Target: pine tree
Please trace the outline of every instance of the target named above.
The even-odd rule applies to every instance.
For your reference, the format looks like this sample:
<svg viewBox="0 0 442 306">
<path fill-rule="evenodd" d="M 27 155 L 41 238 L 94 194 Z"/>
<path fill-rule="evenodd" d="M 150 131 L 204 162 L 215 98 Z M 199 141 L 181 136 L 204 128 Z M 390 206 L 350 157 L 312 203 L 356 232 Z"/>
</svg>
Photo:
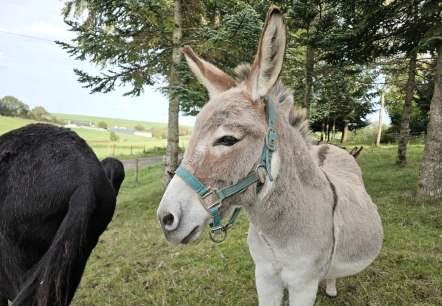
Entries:
<svg viewBox="0 0 442 306">
<path fill-rule="evenodd" d="M 184 1 L 148 0 L 130 1 L 68 0 L 64 10 L 65 22 L 76 35 L 71 43 L 57 42 L 70 55 L 79 60 L 89 61 L 103 70 L 99 75 L 93 75 L 86 71 L 75 69 L 78 80 L 93 93 L 98 92 L 106 93 L 124 84 L 130 88 L 125 95 L 142 95 L 144 86 L 168 83 L 162 90 L 169 98 L 169 118 L 165 184 L 178 165 L 178 118 L 180 107 L 184 113 L 195 114 L 207 99 L 207 95 L 190 74 L 183 63 L 179 49 L 182 45 L 189 44 L 203 57 L 228 71 L 232 71 L 234 66 L 244 61 L 248 62 L 252 61 L 261 28 L 260 17 L 247 1 Z"/>
</svg>

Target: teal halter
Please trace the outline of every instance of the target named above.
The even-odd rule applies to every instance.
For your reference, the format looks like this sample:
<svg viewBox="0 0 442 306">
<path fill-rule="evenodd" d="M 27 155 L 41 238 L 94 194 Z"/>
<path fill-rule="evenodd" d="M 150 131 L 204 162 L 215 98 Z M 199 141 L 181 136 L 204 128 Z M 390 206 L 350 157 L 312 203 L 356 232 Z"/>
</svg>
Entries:
<svg viewBox="0 0 442 306">
<path fill-rule="evenodd" d="M 231 186 L 219 189 L 206 186 L 198 180 L 195 176 L 182 166 L 178 167 L 175 173 L 183 179 L 202 199 L 207 206 L 207 210 L 211 213 L 213 221 L 210 225 L 211 226 L 210 235 L 211 240 L 218 243 L 224 241 L 227 236 L 227 229 L 233 225 L 242 208 L 235 208 L 233 213 L 227 224 L 224 227 L 221 222 L 221 215 L 219 209 L 221 208 L 223 200 L 235 194 L 243 191 L 248 187 L 253 184 L 260 181 L 260 177 L 258 173 L 258 168 L 263 168 L 270 181 L 274 181 L 271 172 L 271 163 L 272 153 L 276 148 L 276 131 L 274 130 L 275 112 L 273 102 L 271 98 L 268 99 L 268 127 L 263 150 L 260 161 L 255 170 Z M 217 198 L 215 202 L 207 205 L 205 199 L 212 194 Z M 257 187 L 257 193 L 261 191 L 261 187 Z"/>
</svg>

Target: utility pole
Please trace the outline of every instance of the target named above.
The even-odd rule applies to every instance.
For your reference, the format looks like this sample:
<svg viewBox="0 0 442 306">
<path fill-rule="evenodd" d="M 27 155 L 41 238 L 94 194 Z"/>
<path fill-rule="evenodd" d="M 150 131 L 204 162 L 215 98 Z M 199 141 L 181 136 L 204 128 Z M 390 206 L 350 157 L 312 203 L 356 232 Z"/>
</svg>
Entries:
<svg viewBox="0 0 442 306">
<path fill-rule="evenodd" d="M 382 118 L 384 110 L 384 103 L 385 87 L 383 87 L 380 91 L 380 105 L 379 118 L 378 131 L 377 136 L 376 147 L 379 147 L 380 145 L 381 136 L 382 130 Z"/>
</svg>

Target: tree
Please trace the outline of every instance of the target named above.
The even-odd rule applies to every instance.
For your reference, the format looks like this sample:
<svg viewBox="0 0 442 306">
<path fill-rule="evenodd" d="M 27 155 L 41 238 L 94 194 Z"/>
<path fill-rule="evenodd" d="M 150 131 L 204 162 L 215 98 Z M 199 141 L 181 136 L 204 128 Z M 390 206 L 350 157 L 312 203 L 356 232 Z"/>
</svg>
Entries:
<svg viewBox="0 0 442 306">
<path fill-rule="evenodd" d="M 316 53 L 318 48 L 317 44 L 318 36 L 322 34 L 318 33 L 319 24 L 323 15 L 322 10 L 321 1 L 317 1 L 295 0 L 289 13 L 288 26 L 298 32 L 299 41 L 304 48 L 303 71 L 304 69 L 303 82 L 302 107 L 306 109 L 307 115 L 309 117 L 313 93 L 314 67 L 317 60 Z"/>
<path fill-rule="evenodd" d="M 138 125 L 135 125 L 134 129 L 137 131 L 144 131 L 146 130 L 144 126 L 145 125 L 140 124 L 136 124 Z"/>
<path fill-rule="evenodd" d="M 12 96 L 4 96 L 0 101 L 0 115 L 7 116 L 29 117 L 29 106 L 24 103 L 18 99 Z"/>
<path fill-rule="evenodd" d="M 110 141 L 115 142 L 119 140 L 119 136 L 113 131 L 111 131 L 110 134 Z"/>
<path fill-rule="evenodd" d="M 107 129 L 108 127 L 107 123 L 103 121 L 99 121 L 97 124 L 98 127 L 103 129 Z"/>
<path fill-rule="evenodd" d="M 409 130 L 411 134 L 422 134 L 426 132 L 428 123 L 428 116 L 431 99 L 434 88 L 434 66 L 433 62 L 426 59 L 419 59 L 416 70 L 416 79 L 413 98 L 411 103 L 411 107 L 409 125 Z M 405 98 L 405 89 L 407 82 L 406 68 L 403 61 L 394 61 L 394 67 L 383 69 L 388 76 L 389 89 L 385 96 L 385 102 L 387 111 L 391 121 L 391 126 L 389 132 L 399 133 L 403 114 L 403 110 Z"/>
<path fill-rule="evenodd" d="M 254 57 L 258 41 L 260 36 L 262 24 L 261 17 L 258 10 L 253 8 L 242 1 L 231 1 L 229 0 L 227 4 L 222 2 L 207 1 L 203 1 L 203 12 L 200 13 L 200 18 L 207 21 L 200 25 L 200 29 L 196 30 L 190 39 L 188 31 L 184 31 L 185 35 L 184 44 L 190 44 L 197 54 L 206 60 L 214 64 L 232 75 L 234 74 L 234 68 L 241 63 L 251 63 Z M 180 100 L 180 108 L 183 113 L 192 115 L 196 115 L 200 109 L 209 99 L 206 89 L 196 79 L 194 75 L 190 70 L 187 64 L 182 63 L 178 68 L 182 86 L 175 88 Z M 264 13 L 264 17 L 268 7 L 266 7 Z"/>
<path fill-rule="evenodd" d="M 166 188 L 172 178 L 176 168 L 179 166 L 179 122 L 178 118 L 179 114 L 179 96 L 172 90 L 169 90 L 168 133 L 165 164 L 164 171 L 164 188 Z M 174 16 L 173 14 L 174 27 L 172 37 L 172 46 L 171 65 L 169 77 L 169 88 L 175 88 L 181 84 L 178 72 L 178 68 L 181 61 L 180 47 L 182 42 L 182 11 L 181 0 L 174 0 Z"/>
<path fill-rule="evenodd" d="M 409 134 L 410 116 L 415 82 L 416 64 L 418 53 L 434 50 L 441 35 L 441 8 L 438 0 L 425 0 L 387 1 L 377 0 L 368 2 L 364 1 L 341 0 L 335 2 L 341 17 L 340 23 L 341 27 L 340 35 L 331 41 L 330 47 L 335 49 L 330 53 L 332 57 L 339 53 L 341 58 L 346 58 L 351 60 L 369 62 L 382 56 L 390 56 L 395 55 L 408 59 L 408 71 L 407 84 L 405 88 L 405 102 L 403 106 L 400 133 L 396 163 L 401 166 L 406 165 L 406 153 Z"/>
<path fill-rule="evenodd" d="M 441 22 L 436 19 L 441 17 L 439 13 L 434 14 L 431 6 L 435 5 L 435 1 L 410 1 L 402 5 L 396 7 L 395 16 L 403 22 L 402 24 L 397 26 L 396 38 L 401 42 L 397 51 L 405 52 L 406 56 L 409 60 L 407 82 L 405 90 L 405 96 L 401 121 L 397 156 L 396 160 L 396 164 L 400 166 L 405 166 L 407 161 L 406 159 L 407 145 L 409 140 L 410 130 L 410 120 L 412 108 L 412 104 L 416 81 L 416 71 L 418 52 L 427 51 L 429 47 L 428 38 L 432 39 L 433 34 L 431 34 L 436 26 L 436 29 Z"/>
<path fill-rule="evenodd" d="M 166 128 L 158 127 L 153 127 L 155 128 L 151 128 L 152 136 L 155 138 L 159 139 L 163 139 L 167 138 L 167 130 Z"/>
<path fill-rule="evenodd" d="M 92 75 L 88 72 L 75 69 L 74 71 L 78 77 L 78 81 L 93 92 L 109 92 L 121 85 L 130 85 L 130 90 L 124 95 L 140 95 L 143 91 L 143 86 L 156 84 L 160 82 L 167 82 L 169 86 L 175 86 L 179 81 L 176 77 L 176 60 L 179 60 L 179 47 L 181 43 L 179 31 L 181 31 L 180 10 L 181 1 L 177 0 L 172 3 L 166 0 L 119 1 L 105 2 L 97 0 L 68 0 L 63 11 L 66 23 L 76 35 L 71 44 L 63 42 L 56 42 L 72 56 L 79 60 L 88 60 L 102 68 L 108 69 L 99 75 Z M 169 136 L 168 143 L 166 169 L 173 168 L 172 173 L 178 165 L 178 109 L 179 101 L 170 93 L 169 98 Z M 165 93 L 169 93 L 168 87 Z"/>
<path fill-rule="evenodd" d="M 414 92 L 416 72 L 417 52 L 412 52 L 409 56 L 408 73 L 408 77 L 405 92 L 406 92 L 403 107 L 399 138 L 398 148 L 396 162 L 397 165 L 402 166 L 406 165 L 406 155 L 410 132 L 409 125 L 410 127 L 410 117 L 412 106 L 412 101 Z"/>
<path fill-rule="evenodd" d="M 37 120 L 42 120 L 44 116 L 50 115 L 49 114 L 49 113 L 44 107 L 40 106 L 35 106 L 31 111 L 32 117 L 36 119 Z"/>
<path fill-rule="evenodd" d="M 364 127 L 369 123 L 364 119 L 372 110 L 372 106 L 371 99 L 374 93 L 372 79 L 375 78 L 376 72 L 361 66 L 342 64 L 337 64 L 332 66 L 322 65 L 322 70 L 317 68 L 317 75 L 322 77 L 316 82 L 316 101 L 312 104 L 310 121 L 313 131 L 320 131 L 322 140 L 331 141 L 330 134 L 333 138 L 337 131 L 341 131 L 341 143 L 345 143 L 348 135 L 348 131 Z"/>
<path fill-rule="evenodd" d="M 338 128 L 342 133 L 341 141 L 345 142 L 348 130 L 363 127 L 368 123 L 363 118 L 371 111 L 371 104 L 365 100 L 371 95 L 373 84 L 373 79 L 361 80 L 362 72 L 354 72 L 361 69 L 356 62 L 349 61 L 347 56 L 342 56 L 340 51 L 345 46 L 336 46 L 338 41 L 335 37 L 341 35 L 340 23 L 342 19 L 333 1 L 316 1 L 295 0 L 291 1 L 278 1 L 286 10 L 287 22 L 289 30 L 288 48 L 286 58 L 285 67 L 281 77 L 285 83 L 294 89 L 295 103 L 307 110 L 310 123 L 314 130 L 322 132 L 322 137 L 326 136 L 327 140 L 334 136 Z M 373 69 L 364 65 L 363 69 L 372 73 Z M 335 56 L 330 56 L 331 52 Z"/>
<path fill-rule="evenodd" d="M 420 168 L 419 175 L 419 183 L 417 193 L 417 199 L 436 201 L 442 202 L 442 46 L 438 48 L 436 74 L 434 85 L 434 91 L 431 102 L 430 111 L 430 118 L 428 126 L 425 146 L 423 158 Z"/>
<path fill-rule="evenodd" d="M 65 21 L 71 30 L 77 34 L 72 43 L 56 42 L 71 55 L 79 60 L 88 60 L 106 71 L 98 75 L 92 75 L 85 71 L 75 69 L 79 82 L 94 92 L 108 92 L 120 85 L 130 85 L 131 89 L 125 94 L 132 95 L 141 95 L 145 85 L 167 84 L 162 90 L 169 98 L 169 117 L 166 165 L 166 173 L 173 173 L 178 164 L 178 116 L 180 108 L 186 113 L 196 113 L 205 101 L 201 87 L 197 87 L 195 78 L 185 78 L 185 65 L 181 65 L 180 45 L 190 44 L 202 55 L 211 55 L 206 59 L 229 71 L 233 69 L 232 61 L 235 65 L 247 59 L 251 63 L 260 31 L 256 26 L 249 27 L 249 19 L 256 23 L 259 19 L 257 14 L 250 14 L 255 10 L 245 1 L 214 1 L 210 0 L 200 1 L 193 0 L 187 1 L 147 0 L 133 1 L 67 0 L 64 11 Z M 256 41 L 253 41 L 252 30 L 257 32 Z"/>
</svg>

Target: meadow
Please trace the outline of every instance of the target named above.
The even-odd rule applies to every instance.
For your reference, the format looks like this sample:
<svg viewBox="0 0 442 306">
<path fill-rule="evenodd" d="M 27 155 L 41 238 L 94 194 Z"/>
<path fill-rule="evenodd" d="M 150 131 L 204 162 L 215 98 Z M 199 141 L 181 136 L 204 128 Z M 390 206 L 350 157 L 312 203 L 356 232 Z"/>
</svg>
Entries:
<svg viewBox="0 0 442 306">
<path fill-rule="evenodd" d="M 53 115 L 60 120 L 69 120 L 67 119 L 75 120 L 90 121 L 96 124 L 101 121 L 106 122 L 108 127 L 121 126 L 129 128 L 135 128 L 136 125 L 143 125 L 147 131 L 148 130 L 154 127 L 167 128 L 167 123 L 160 123 L 132 120 L 113 118 L 90 116 L 80 115 L 55 113 L 51 115 Z"/>
<path fill-rule="evenodd" d="M 118 140 L 114 141 L 110 141 L 110 135 L 109 131 L 104 130 L 81 128 L 71 128 L 90 145 L 99 159 L 102 159 L 109 156 L 113 156 L 122 159 L 136 158 L 141 156 L 164 155 L 167 143 L 167 139 L 161 139 L 153 137 L 144 137 L 136 135 L 121 134 L 117 133 Z M 58 114 L 54 114 L 58 120 L 72 119 L 77 120 L 90 121 L 96 124 L 100 121 L 105 121 L 109 126 L 123 126 L 129 128 L 134 128 L 137 124 L 141 124 L 148 130 L 154 127 L 167 128 L 166 124 L 119 119 L 76 115 Z M 0 116 L 0 135 L 14 129 L 33 123 L 37 123 L 37 121 L 15 117 L 10 117 Z M 183 151 L 191 136 L 181 136 L 179 146 Z"/>
<path fill-rule="evenodd" d="M 73 302 L 75 306 L 88 305 L 257 305 L 254 275 L 254 265 L 249 253 L 246 241 L 248 222 L 243 212 L 234 227 L 230 229 L 228 239 L 220 244 L 211 243 L 207 232 L 200 241 L 187 246 L 182 245 L 174 246 L 166 242 L 156 218 L 156 211 L 163 192 L 162 183 L 162 165 L 153 165 L 141 168 L 139 182 L 135 184 L 133 172 L 128 172 L 120 192 L 114 217 L 91 256 L 81 283 Z M 316 305 L 423 305 L 442 305 L 442 207 L 414 202 L 413 197 L 417 182 L 418 169 L 423 149 L 423 145 L 409 145 L 409 166 L 398 169 L 394 164 L 397 146 L 385 146 L 378 148 L 366 147 L 358 159 L 367 189 L 373 200 L 378 206 L 383 222 L 385 239 L 381 253 L 371 266 L 357 275 L 337 280 L 338 296 L 334 298 L 326 297 L 323 283 L 319 288 Z M 287 295 L 284 304 L 288 305 Z"/>
</svg>

